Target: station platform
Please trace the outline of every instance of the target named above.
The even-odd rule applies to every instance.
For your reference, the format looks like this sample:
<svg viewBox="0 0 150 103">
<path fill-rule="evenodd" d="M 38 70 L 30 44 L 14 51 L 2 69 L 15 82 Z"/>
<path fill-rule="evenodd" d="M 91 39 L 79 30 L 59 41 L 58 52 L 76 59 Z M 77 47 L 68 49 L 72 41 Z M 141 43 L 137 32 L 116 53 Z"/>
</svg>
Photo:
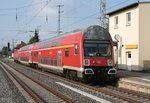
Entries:
<svg viewBox="0 0 150 103">
<path fill-rule="evenodd" d="M 136 91 L 143 92 L 149 94 L 150 94 L 150 73 L 138 72 L 132 71 L 128 71 L 119 69 L 118 71 L 117 69 L 117 77 L 119 77 L 118 86 L 119 87 L 129 89 Z"/>
</svg>

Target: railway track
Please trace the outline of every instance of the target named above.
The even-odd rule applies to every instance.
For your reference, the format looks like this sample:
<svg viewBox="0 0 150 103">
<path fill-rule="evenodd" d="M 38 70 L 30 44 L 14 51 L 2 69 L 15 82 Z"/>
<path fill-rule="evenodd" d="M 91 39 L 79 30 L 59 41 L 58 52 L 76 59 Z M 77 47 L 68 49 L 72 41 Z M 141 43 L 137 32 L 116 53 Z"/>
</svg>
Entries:
<svg viewBox="0 0 150 103">
<path fill-rule="evenodd" d="M 138 91 L 145 93 L 150 94 L 150 87 L 145 85 L 142 85 L 142 83 L 138 83 L 134 82 L 136 83 L 132 82 L 133 83 L 130 82 L 126 79 L 121 79 L 119 82 L 119 87 L 123 88 L 127 88 L 131 90 Z"/>
<path fill-rule="evenodd" d="M 112 96 L 115 98 L 121 99 L 129 103 L 150 103 L 150 95 L 148 94 L 143 93 L 139 92 L 132 91 L 127 89 L 120 88 L 108 85 L 106 85 L 103 87 L 101 87 L 101 83 L 99 87 L 99 85 L 93 86 L 88 85 L 78 82 L 70 80 L 67 79 L 67 81 L 71 82 L 71 83 L 80 85 L 87 88 L 91 89 L 97 92 L 97 91 L 103 93 L 107 95 Z M 62 78 L 62 79 L 66 80 L 66 78 Z"/>
<path fill-rule="evenodd" d="M 115 98 L 121 99 L 129 103 L 150 103 L 150 95 L 148 94 L 143 93 L 139 92 L 132 91 L 127 89 L 120 88 L 108 85 L 106 85 L 103 87 L 102 88 L 100 83 L 100 85 L 92 86 L 90 86 L 90 85 L 74 81 L 73 81 L 69 79 L 63 78 L 59 76 L 58 76 L 59 78 L 64 79 L 64 80 L 69 82 L 75 84 L 88 88 L 97 92 L 97 91 L 103 93 L 107 95 L 112 96 Z"/>
<path fill-rule="evenodd" d="M 24 74 L 16 70 L 17 71 L 13 70 L 12 69 L 12 68 L 7 66 L 7 65 L 1 62 L 1 64 L 2 68 L 14 78 L 23 88 L 33 99 L 36 103 L 45 103 L 52 102 L 56 102 L 60 103 L 58 102 L 69 103 L 75 103 L 73 100 L 66 96 L 51 88 L 45 84 L 40 82 L 39 81 L 32 78 L 27 75 Z M 46 98 L 43 98 L 33 90 L 32 89 L 29 85 L 30 84 L 25 84 L 27 83 L 23 82 L 27 80 L 23 79 L 22 78 L 19 74 L 18 76 L 18 73 L 29 79 L 33 82 L 37 84 L 35 85 L 39 85 L 40 87 L 46 89 L 49 93 L 50 91 L 50 95 L 52 92 L 52 96 L 57 99 L 53 101 L 49 100 L 50 101 L 46 100 L 43 100 Z M 37 90 L 38 92 L 38 89 Z"/>
<path fill-rule="evenodd" d="M 150 95 L 148 94 L 143 93 L 139 92 L 132 91 L 127 89 L 122 88 L 118 88 L 108 85 L 106 87 L 111 90 L 113 90 L 125 93 L 132 95 L 134 95 L 140 98 L 142 98 L 150 100 Z"/>
<path fill-rule="evenodd" d="M 149 100 L 150 102 L 150 95 L 142 93 L 135 92 L 123 89 L 110 86 L 101 87 L 99 86 L 92 86 L 78 82 L 67 79 L 63 77 L 61 77 L 57 75 L 44 73 L 30 68 L 30 70 L 28 67 L 24 67 L 20 65 L 18 66 L 21 68 L 27 68 L 24 70 L 27 70 L 36 72 L 40 73 L 46 77 L 49 78 L 47 77 L 52 77 L 54 80 L 54 78 L 56 79 L 57 77 L 58 81 L 59 81 L 63 82 L 62 81 L 66 84 L 71 86 L 72 87 L 77 88 L 90 93 L 93 94 L 98 95 L 98 96 L 111 102 L 120 102 L 137 103 L 150 103 Z M 59 84 L 63 86 L 65 86 L 62 83 L 58 82 L 57 83 Z M 12 66 L 14 65 L 12 64 L 8 64 Z M 78 101 L 77 99 L 76 102 Z"/>
</svg>

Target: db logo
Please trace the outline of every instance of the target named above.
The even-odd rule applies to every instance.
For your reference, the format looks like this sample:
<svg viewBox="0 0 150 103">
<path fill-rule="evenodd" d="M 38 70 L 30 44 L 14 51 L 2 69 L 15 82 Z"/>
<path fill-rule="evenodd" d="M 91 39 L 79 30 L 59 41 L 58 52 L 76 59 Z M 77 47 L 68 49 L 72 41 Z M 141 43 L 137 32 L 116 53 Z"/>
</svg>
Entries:
<svg viewBox="0 0 150 103">
<path fill-rule="evenodd" d="M 102 61 L 97 61 L 98 64 L 102 63 L 100 62 Z"/>
<path fill-rule="evenodd" d="M 93 61 L 94 64 L 100 64 L 102 62 L 100 61 Z"/>
</svg>

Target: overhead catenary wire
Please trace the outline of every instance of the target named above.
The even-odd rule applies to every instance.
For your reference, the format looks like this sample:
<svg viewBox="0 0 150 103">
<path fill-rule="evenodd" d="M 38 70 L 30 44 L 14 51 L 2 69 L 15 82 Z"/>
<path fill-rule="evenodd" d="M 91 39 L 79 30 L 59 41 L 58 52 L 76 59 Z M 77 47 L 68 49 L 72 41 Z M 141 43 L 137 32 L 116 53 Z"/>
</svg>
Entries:
<svg viewBox="0 0 150 103">
<path fill-rule="evenodd" d="M 87 1 L 83 1 L 85 2 L 81 4 L 76 6 L 76 7 L 73 8 L 68 10 L 69 11 L 63 12 L 63 15 L 73 12 L 78 9 L 84 7 L 84 5 L 89 4 L 89 3 L 95 1 L 93 0 L 85 0 Z M 83 18 L 81 17 L 68 17 L 66 16 L 61 18 L 74 18 L 72 19 L 77 18 Z M 45 16 L 40 16 L 43 17 Z M 59 17 L 54 17 L 57 18 Z M 47 22 L 47 24 L 48 24 L 48 23 Z"/>
<path fill-rule="evenodd" d="M 82 5 L 89 4 L 91 2 L 95 1 L 93 0 L 88 0 L 83 3 L 79 5 L 74 8 L 73 8 L 66 12 L 63 13 L 66 14 L 67 14 L 76 10 L 82 7 L 84 6 Z"/>
<path fill-rule="evenodd" d="M 69 27 L 82 22 L 83 21 L 87 20 L 88 19 L 93 16 L 97 15 L 99 12 L 96 12 L 92 14 L 81 19 L 74 22 L 63 27 L 61 29 L 69 28 Z M 110 7 L 105 10 L 107 10 L 114 7 L 118 6 L 131 0 L 126 0 L 124 1 Z"/>
<path fill-rule="evenodd" d="M 130 0 L 127 0 L 123 1 L 110 7 L 108 8 L 106 8 L 106 10 L 110 9 L 114 7 L 120 6 L 120 5 L 125 3 L 129 1 L 132 1 Z"/>
<path fill-rule="evenodd" d="M 0 9 L 0 11 L 9 11 L 7 10 L 11 11 L 9 10 L 14 10 L 15 12 L 16 8 L 19 9 L 17 10 L 21 9 L 34 6 L 39 5 L 39 4 L 47 2 L 48 0 L 40 2 L 39 2 L 32 4 L 27 5 L 19 7 L 12 8 L 6 8 Z"/>
<path fill-rule="evenodd" d="M 93 16 L 97 15 L 99 12 L 96 12 L 88 16 L 81 18 L 81 19 L 74 22 L 63 27 L 62 26 L 63 30 L 65 28 L 67 28 L 81 22 L 86 20 Z M 76 9 L 78 9 L 82 7 L 84 5 L 82 4 L 86 4 L 84 3 L 80 4 L 82 5 L 77 6 L 77 7 L 70 10 L 63 14 L 66 14 L 72 12 Z M 119 5 L 128 1 L 129 1 L 131 0 L 126 0 L 122 2 L 112 6 L 108 8 L 107 9 L 107 10 L 114 7 Z M 87 0 L 86 3 L 87 3 L 91 2 L 89 1 L 91 0 Z M 61 17 L 64 18 L 68 18 L 66 17 Z M 69 18 L 74 18 L 72 17 L 71 17 Z M 78 18 L 80 18 L 79 16 Z"/>
<path fill-rule="evenodd" d="M 62 27 L 62 29 L 67 28 L 81 22 L 86 20 L 93 16 L 97 15 L 99 12 L 96 12 L 92 14 L 83 18 L 72 23 L 66 26 Z"/>
<path fill-rule="evenodd" d="M 65 25 L 62 27 L 64 29 L 64 28 L 67 28 L 76 24 L 81 23 L 82 21 L 84 21 L 96 15 L 98 15 L 99 12 L 96 12 L 92 14 L 85 17 L 78 17 L 82 19 L 73 22 L 71 24 Z M 130 0 L 125 0 L 126 1 L 121 2 L 106 9 L 109 9 L 119 5 L 118 6 L 121 5 L 122 3 L 126 3 L 127 1 L 130 1 Z M 34 15 L 34 16 L 29 16 L 33 18 L 33 20 L 31 20 L 31 23 L 35 18 L 38 17 L 39 12 L 36 16 Z M 26 16 L 26 15 L 20 15 L 18 14 L 18 18 L 19 16 Z M 26 22 L 25 27 L 30 24 L 30 23 L 28 24 Z M 8 15 L 4 13 L 4 14 L 1 15 Z M 62 18 L 67 18 L 67 17 L 62 17 Z M 29 5 L 26 6 L 31 7 Z M 18 8 L 18 12 L 19 12 L 19 8 Z M 16 8 L 13 9 L 16 10 Z M 42 16 L 39 16 L 39 17 L 42 17 Z M 70 17 L 70 18 L 73 18 L 73 17 Z M 78 5 L 77 7 L 79 7 Z M 16 15 L 14 14 L 14 16 Z M 45 16 L 43 16 L 44 18 Z M 93 1 L 93 0 L 90 0 Z M 89 0 L 88 0 L 89 1 Z M 45 2 L 45 1 L 44 1 Z M 41 3 L 41 2 L 40 2 Z M 33 4 L 32 4 L 33 5 Z M 25 6 L 24 6 L 25 7 Z M 82 6 L 81 6 L 82 7 Z M 42 8 L 41 8 L 42 9 Z M 78 9 L 78 8 L 77 8 Z M 71 12 L 71 11 L 70 12 Z M 73 12 L 73 11 L 72 11 Z M 66 12 L 67 13 L 67 12 Z M 69 13 L 69 12 L 68 12 Z M 65 14 L 65 13 L 64 13 Z M 27 25 L 26 24 L 27 24 Z"/>
<path fill-rule="evenodd" d="M 81 23 L 81 22 L 86 20 L 93 16 L 97 15 L 99 12 L 96 12 L 88 16 L 81 18 L 81 19 L 74 22 L 63 27 L 61 29 L 67 28 L 76 24 Z M 128 1 L 129 1 L 131 0 L 126 0 L 122 2 L 112 6 L 106 9 L 109 9 L 124 3 Z M 71 11 L 71 10 L 67 12 L 66 13 L 72 12 Z M 81 5 L 77 6 L 80 7 L 81 7 Z M 86 1 L 88 2 L 90 0 Z M 34 17 L 34 16 L 33 15 L 33 17 Z M 66 16 L 66 18 L 67 18 L 67 17 Z M 73 18 L 73 17 L 72 16 L 72 18 Z"/>
<path fill-rule="evenodd" d="M 46 4 L 44 5 L 39 9 L 41 10 L 37 10 L 39 11 L 33 16 L 31 17 L 30 15 L 28 16 L 32 18 L 22 27 L 22 29 L 18 30 L 16 34 L 16 35 L 21 33 L 20 32 L 21 30 L 22 33 L 26 33 L 32 31 L 30 30 L 23 30 L 35 19 L 44 8 L 48 5 L 51 0 L 47 0 L 46 2 L 39 2 L 41 3 L 39 4 L 44 3 Z M 21 16 L 27 16 L 25 15 L 18 15 Z"/>
<path fill-rule="evenodd" d="M 39 10 L 41 11 L 39 11 L 27 22 L 23 28 L 23 29 L 32 22 L 43 9 L 48 5 L 51 0 L 48 0 L 44 6 Z"/>
</svg>

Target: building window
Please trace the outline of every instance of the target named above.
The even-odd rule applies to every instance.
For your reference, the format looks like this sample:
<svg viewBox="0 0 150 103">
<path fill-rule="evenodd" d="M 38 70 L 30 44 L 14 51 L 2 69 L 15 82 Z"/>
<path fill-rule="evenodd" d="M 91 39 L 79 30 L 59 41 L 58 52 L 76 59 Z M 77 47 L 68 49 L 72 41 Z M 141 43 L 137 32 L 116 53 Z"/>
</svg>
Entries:
<svg viewBox="0 0 150 103">
<path fill-rule="evenodd" d="M 113 28 L 117 29 L 118 27 L 119 22 L 118 17 L 117 15 L 115 18 L 115 26 L 114 24 L 115 27 Z"/>
<path fill-rule="evenodd" d="M 126 19 L 127 17 L 126 21 L 127 19 L 126 24 L 128 26 L 132 25 L 131 24 L 131 12 L 130 12 L 126 14 Z"/>
</svg>

